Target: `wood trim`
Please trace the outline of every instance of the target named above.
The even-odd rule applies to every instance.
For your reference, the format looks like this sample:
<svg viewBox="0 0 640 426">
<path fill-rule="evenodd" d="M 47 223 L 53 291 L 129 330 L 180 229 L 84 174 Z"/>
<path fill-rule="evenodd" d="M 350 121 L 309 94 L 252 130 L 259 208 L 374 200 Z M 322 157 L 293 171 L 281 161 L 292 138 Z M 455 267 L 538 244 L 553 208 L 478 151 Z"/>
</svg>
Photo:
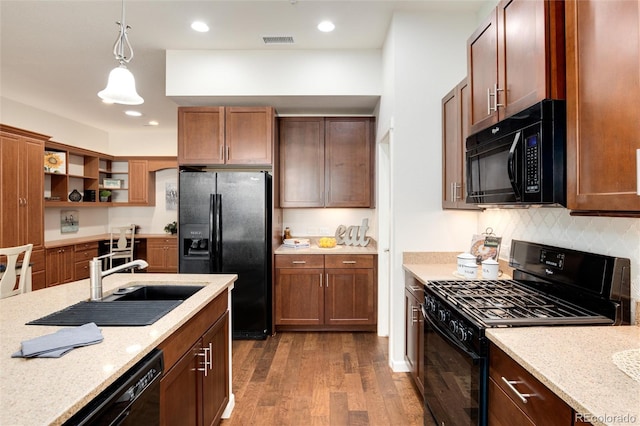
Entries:
<svg viewBox="0 0 640 426">
<path fill-rule="evenodd" d="M 4 132 L 19 136 L 36 139 L 40 140 L 47 141 L 52 137 L 50 136 L 31 131 L 15 127 L 0 123 L 0 132 Z"/>
</svg>

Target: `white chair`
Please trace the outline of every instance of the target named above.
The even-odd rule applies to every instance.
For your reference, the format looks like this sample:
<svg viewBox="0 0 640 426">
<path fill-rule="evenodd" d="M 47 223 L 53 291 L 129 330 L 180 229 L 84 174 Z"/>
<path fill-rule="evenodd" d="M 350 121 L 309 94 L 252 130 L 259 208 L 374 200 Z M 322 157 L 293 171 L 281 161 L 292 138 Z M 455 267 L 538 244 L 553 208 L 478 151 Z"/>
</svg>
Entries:
<svg viewBox="0 0 640 426">
<path fill-rule="evenodd" d="M 29 264 L 32 250 L 33 244 L 6 248 L 0 248 L 0 263 L 5 257 L 5 269 L 0 278 L 0 298 L 4 298 L 24 293 L 31 290 L 31 268 Z M 16 264 L 21 253 L 24 253 L 21 267 Z"/>
<path fill-rule="evenodd" d="M 110 247 L 109 268 L 113 267 L 113 261 L 116 259 L 123 259 L 127 262 L 134 260 L 134 240 L 136 224 L 132 224 L 127 226 L 113 227 L 111 228 L 110 237 Z M 133 267 L 131 273 L 135 272 Z"/>
</svg>

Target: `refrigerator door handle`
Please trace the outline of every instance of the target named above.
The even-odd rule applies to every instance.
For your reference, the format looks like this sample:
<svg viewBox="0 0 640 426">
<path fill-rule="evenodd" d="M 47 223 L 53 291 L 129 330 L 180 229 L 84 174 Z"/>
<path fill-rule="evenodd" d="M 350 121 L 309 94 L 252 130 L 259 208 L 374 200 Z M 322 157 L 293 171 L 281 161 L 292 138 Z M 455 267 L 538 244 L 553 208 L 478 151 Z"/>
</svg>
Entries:
<svg viewBox="0 0 640 426">
<path fill-rule="evenodd" d="M 212 233 L 210 242 L 212 255 L 211 258 L 212 272 L 222 272 L 222 228 L 221 217 L 222 207 L 221 194 L 211 194 L 210 217 L 210 228 Z"/>
<path fill-rule="evenodd" d="M 213 243 L 216 232 L 215 225 L 214 216 L 216 199 L 215 201 L 215 194 L 210 194 L 209 205 L 209 237 L 208 253 L 209 259 L 209 273 L 213 273 L 215 271 L 216 265 L 214 265 L 215 257 L 214 245 Z"/>
</svg>

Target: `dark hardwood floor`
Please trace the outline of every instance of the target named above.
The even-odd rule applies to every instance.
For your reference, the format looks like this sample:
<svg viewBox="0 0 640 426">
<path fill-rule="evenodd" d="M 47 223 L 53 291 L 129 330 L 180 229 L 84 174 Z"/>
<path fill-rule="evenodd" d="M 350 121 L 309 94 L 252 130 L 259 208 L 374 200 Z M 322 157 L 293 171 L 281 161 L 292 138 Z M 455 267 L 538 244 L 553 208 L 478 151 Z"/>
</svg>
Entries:
<svg viewBox="0 0 640 426">
<path fill-rule="evenodd" d="M 388 364 L 388 339 L 369 333 L 328 332 L 324 333 L 290 332 L 278 334 L 263 341 L 233 341 L 233 390 L 237 402 L 230 419 L 222 420 L 222 426 L 253 425 L 418 425 L 424 425 L 422 401 L 408 373 L 393 373 Z"/>
</svg>

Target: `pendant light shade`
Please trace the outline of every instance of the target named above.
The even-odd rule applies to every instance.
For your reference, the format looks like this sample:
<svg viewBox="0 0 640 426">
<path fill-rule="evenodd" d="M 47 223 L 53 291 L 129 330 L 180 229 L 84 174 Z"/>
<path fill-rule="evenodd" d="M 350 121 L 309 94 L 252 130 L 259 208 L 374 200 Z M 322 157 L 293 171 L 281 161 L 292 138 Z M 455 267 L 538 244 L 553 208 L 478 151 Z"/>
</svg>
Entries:
<svg viewBox="0 0 640 426">
<path fill-rule="evenodd" d="M 119 65 L 121 66 L 115 68 L 110 72 L 106 88 L 98 93 L 98 96 L 104 101 L 108 103 L 115 103 L 129 105 L 138 105 L 144 102 L 143 98 L 138 95 L 135 85 L 135 79 L 132 73 L 128 70 L 124 64 Z"/>
<path fill-rule="evenodd" d="M 97 94 L 105 103 L 115 103 L 129 105 L 137 105 L 141 104 L 145 101 L 136 91 L 134 75 L 127 69 L 126 64 L 128 64 L 134 56 L 133 49 L 129 41 L 127 32 L 130 28 L 125 22 L 125 15 L 124 0 L 122 0 L 122 20 L 116 23 L 119 27 L 119 34 L 113 47 L 113 53 L 116 60 L 121 64 L 110 72 L 106 88 Z M 124 50 L 128 49 L 128 55 Z"/>
</svg>

